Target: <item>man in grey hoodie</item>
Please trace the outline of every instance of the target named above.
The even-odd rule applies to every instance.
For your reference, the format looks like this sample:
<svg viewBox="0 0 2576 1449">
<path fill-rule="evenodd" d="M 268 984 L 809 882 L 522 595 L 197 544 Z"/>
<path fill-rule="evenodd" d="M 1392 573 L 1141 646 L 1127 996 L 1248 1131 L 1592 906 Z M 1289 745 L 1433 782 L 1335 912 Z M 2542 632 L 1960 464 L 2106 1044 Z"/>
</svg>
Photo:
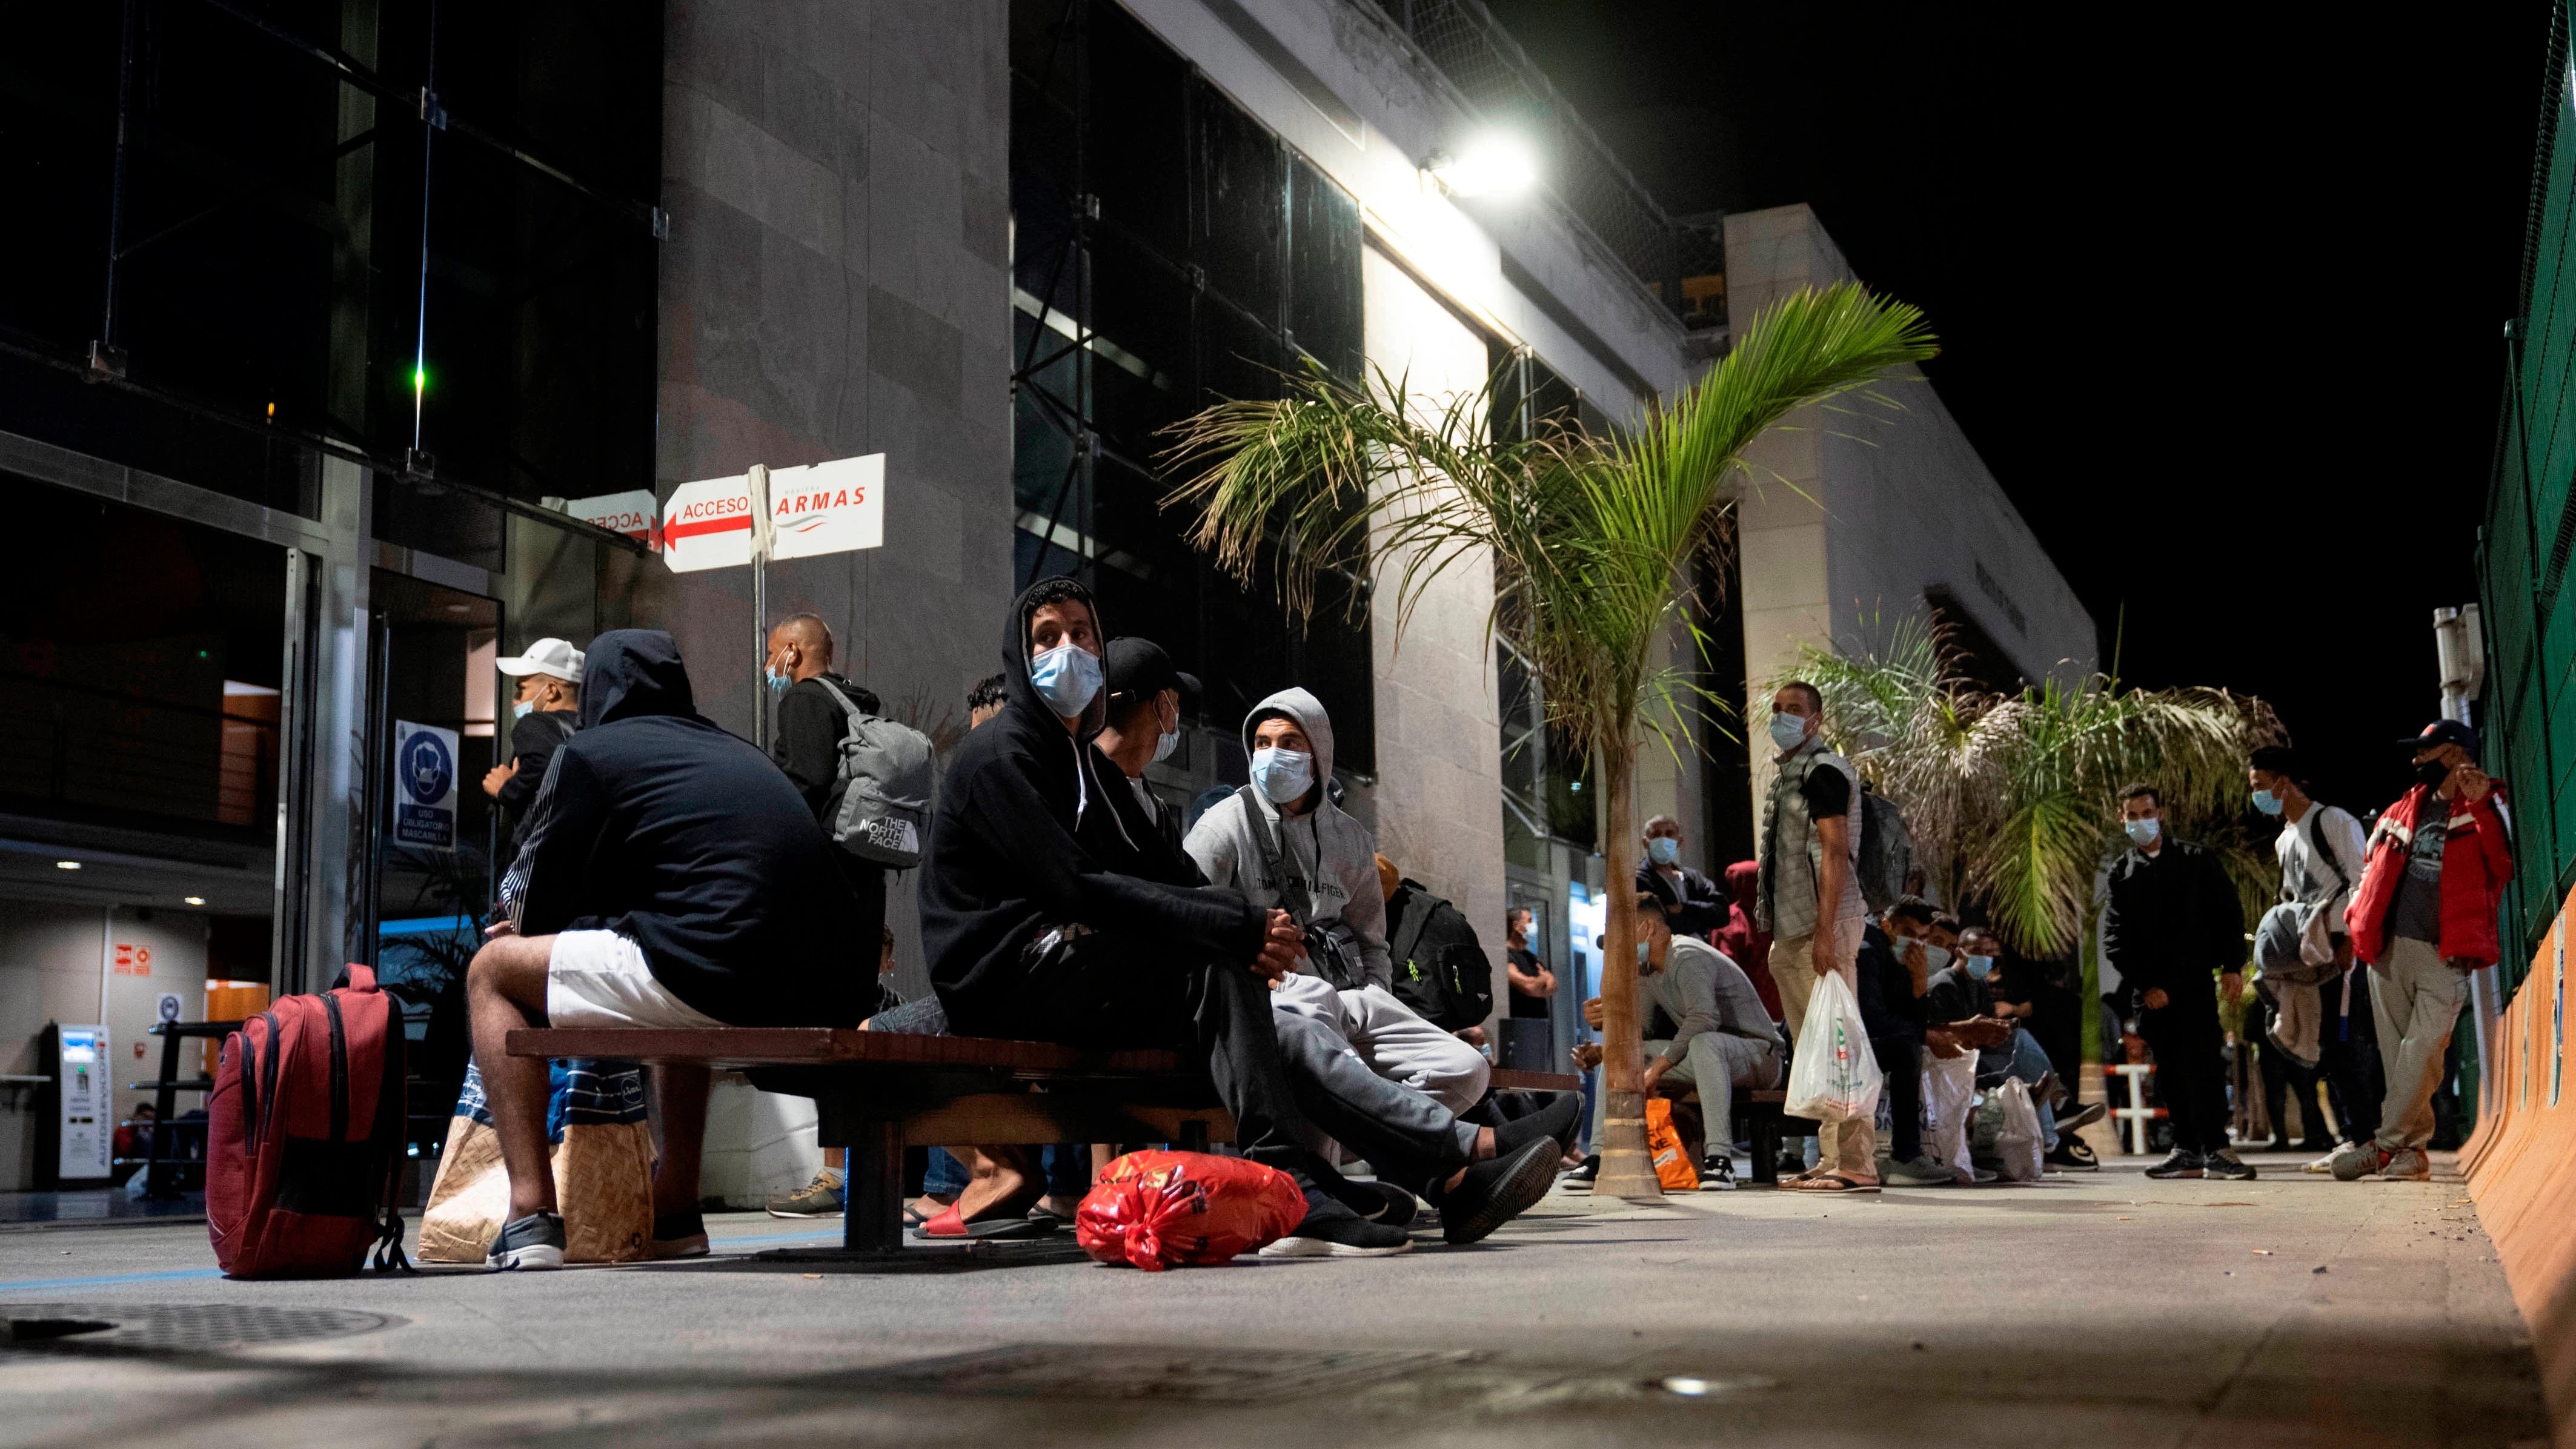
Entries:
<svg viewBox="0 0 2576 1449">
<path fill-rule="evenodd" d="M 1307 930 L 1310 949 L 1293 974 L 1274 985 L 1273 1010 L 1310 1018 L 1334 1032 L 1378 1075 L 1426 1093 L 1454 1113 L 1467 1111 L 1486 1095 L 1490 1066 L 1480 1052 L 1407 1008 L 1393 993 L 1393 967 L 1386 937 L 1385 902 L 1371 833 L 1327 797 L 1335 743 L 1329 716 L 1315 695 L 1292 687 L 1263 698 L 1246 717 L 1242 732 L 1254 782 L 1207 810 L 1183 843 L 1211 884 L 1239 892 L 1256 907 L 1286 909 Z"/>
</svg>

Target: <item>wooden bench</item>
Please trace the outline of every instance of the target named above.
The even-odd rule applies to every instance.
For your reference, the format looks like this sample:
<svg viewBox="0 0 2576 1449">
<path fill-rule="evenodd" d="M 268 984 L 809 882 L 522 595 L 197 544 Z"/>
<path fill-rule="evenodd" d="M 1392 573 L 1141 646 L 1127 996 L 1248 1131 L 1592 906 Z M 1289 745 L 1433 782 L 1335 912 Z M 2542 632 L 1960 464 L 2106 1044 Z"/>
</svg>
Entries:
<svg viewBox="0 0 2576 1449">
<path fill-rule="evenodd" d="M 507 1039 L 511 1056 L 687 1063 L 748 1072 L 761 1089 L 810 1096 L 817 1102 L 820 1144 L 848 1148 L 843 1251 L 862 1256 L 888 1255 L 903 1248 L 903 1151 L 911 1146 L 1166 1142 L 1191 1151 L 1234 1139 L 1234 1124 L 1203 1077 L 1169 1050 L 1098 1051 L 1045 1043 L 827 1028 L 549 1028 L 512 1030 Z M 1575 1076 L 1495 1069 L 1490 1082 L 1494 1090 L 1576 1090 Z"/>
</svg>

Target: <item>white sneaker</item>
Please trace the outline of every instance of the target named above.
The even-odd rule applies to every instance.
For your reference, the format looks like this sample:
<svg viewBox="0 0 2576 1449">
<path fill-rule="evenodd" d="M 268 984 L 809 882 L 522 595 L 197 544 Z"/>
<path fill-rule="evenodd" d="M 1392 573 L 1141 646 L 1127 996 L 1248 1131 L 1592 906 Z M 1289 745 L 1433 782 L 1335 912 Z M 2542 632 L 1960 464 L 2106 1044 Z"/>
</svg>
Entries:
<svg viewBox="0 0 2576 1449">
<path fill-rule="evenodd" d="M 2305 1174 L 2328 1175 L 2332 1173 L 2336 1152 L 2331 1152 L 2303 1165 L 2299 1170 Z"/>
</svg>

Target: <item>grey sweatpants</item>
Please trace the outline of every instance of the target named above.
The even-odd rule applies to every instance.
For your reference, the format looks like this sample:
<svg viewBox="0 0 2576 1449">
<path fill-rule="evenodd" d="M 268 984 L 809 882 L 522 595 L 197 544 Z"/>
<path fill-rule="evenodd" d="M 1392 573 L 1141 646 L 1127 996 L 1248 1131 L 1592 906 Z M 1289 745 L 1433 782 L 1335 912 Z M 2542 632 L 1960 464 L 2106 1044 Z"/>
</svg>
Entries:
<svg viewBox="0 0 2576 1449">
<path fill-rule="evenodd" d="M 1737 1088 L 1766 1088 L 1778 1079 L 1779 1067 L 1776 1045 L 1716 1031 L 1705 1031 L 1690 1040 L 1681 1059 L 1665 1070 L 1663 1081 L 1691 1086 L 1698 1093 L 1711 1154 L 1723 1151 L 1731 1139 L 1732 1092 Z M 1646 1060 L 1669 1054 L 1671 1042 L 1652 1040 L 1642 1043 Z M 1596 1143 L 1601 1131 L 1605 1093 L 1596 1093 L 1592 1129 Z"/>
<path fill-rule="evenodd" d="M 2392 937 L 2371 967 L 2371 998 L 2385 1078 L 2380 1127 L 2374 1140 L 2383 1150 L 2422 1149 L 2429 1143 L 2435 1121 L 2431 1103 L 2466 990 L 2467 976 L 2450 968 L 2434 944 L 2407 937 Z"/>
<path fill-rule="evenodd" d="M 1420 1182 L 1473 1162 L 1479 1131 L 1427 1093 L 1386 1079 L 1370 1068 L 1337 1031 L 1306 1015 L 1274 1010 L 1273 1020 L 1282 1068 L 1305 1119 L 1303 1139 L 1311 1150 L 1322 1151 L 1330 1138 L 1366 1158 L 1381 1177 L 1418 1191 Z"/>
</svg>

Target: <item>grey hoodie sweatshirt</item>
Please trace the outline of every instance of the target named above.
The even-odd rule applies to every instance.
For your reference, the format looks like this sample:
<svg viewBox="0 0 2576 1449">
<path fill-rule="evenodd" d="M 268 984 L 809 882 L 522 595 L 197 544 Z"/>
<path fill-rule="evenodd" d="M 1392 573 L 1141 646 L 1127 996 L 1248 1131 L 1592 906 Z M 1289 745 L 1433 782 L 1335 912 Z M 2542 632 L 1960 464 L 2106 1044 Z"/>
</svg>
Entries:
<svg viewBox="0 0 2576 1449">
<path fill-rule="evenodd" d="M 1245 718 L 1241 735 L 1248 755 L 1258 719 L 1280 713 L 1296 722 L 1313 747 L 1315 784 L 1310 812 L 1283 819 L 1274 804 L 1253 790 L 1260 814 L 1258 825 L 1279 843 L 1282 866 L 1301 884 L 1313 907 L 1308 926 L 1343 921 L 1358 936 L 1366 984 L 1392 989 L 1392 963 L 1386 939 L 1384 899 L 1375 863 L 1374 839 L 1365 827 L 1330 802 L 1325 789 L 1333 763 L 1334 738 L 1330 718 L 1318 700 L 1303 688 L 1289 688 L 1261 700 Z M 1279 881 L 1270 878 L 1240 791 L 1205 811 L 1183 845 L 1213 886 L 1238 891 L 1257 908 L 1290 907 Z"/>
</svg>

